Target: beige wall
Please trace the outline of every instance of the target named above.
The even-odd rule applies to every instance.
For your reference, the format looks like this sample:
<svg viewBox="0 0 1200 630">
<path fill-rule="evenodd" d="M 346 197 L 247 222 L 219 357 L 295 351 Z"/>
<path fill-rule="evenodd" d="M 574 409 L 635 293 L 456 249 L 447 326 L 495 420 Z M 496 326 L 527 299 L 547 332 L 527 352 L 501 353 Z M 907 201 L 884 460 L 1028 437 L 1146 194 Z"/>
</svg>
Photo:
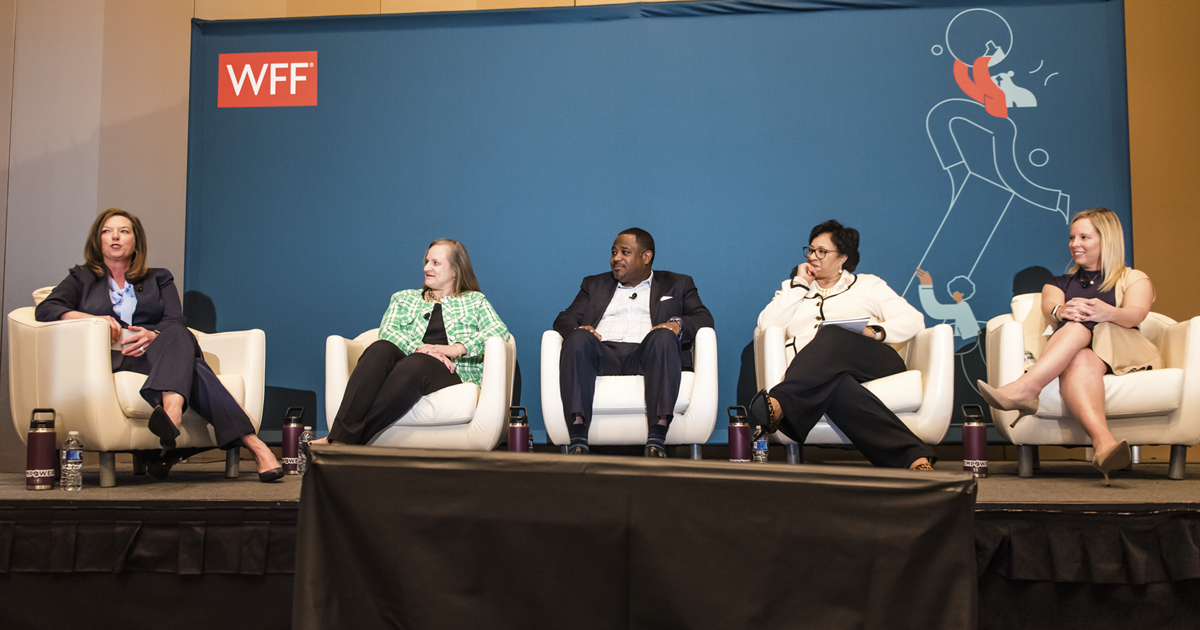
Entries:
<svg viewBox="0 0 1200 630">
<path fill-rule="evenodd" d="M 126 207 L 143 218 L 152 241 L 151 265 L 166 267 L 182 278 L 186 187 L 188 77 L 190 60 L 190 19 L 236 19 L 595 4 L 599 0 L 199 0 L 0 0 L 0 225 L 6 225 L 0 244 L 0 313 L 31 304 L 30 291 L 59 281 L 70 266 L 80 261 L 84 228 L 100 210 L 110 206 Z M 1197 272 L 1188 240 L 1197 230 L 1200 193 L 1200 159 L 1192 148 L 1200 144 L 1200 62 L 1191 49 L 1200 38 L 1200 3 L 1193 0 L 1128 0 L 1126 7 L 1134 234 L 1137 265 L 1152 275 L 1160 289 L 1156 309 L 1178 319 L 1200 313 L 1200 295 L 1193 289 Z M 23 445 L 8 415 L 6 358 L 0 360 L 0 470 L 20 470 L 24 464 Z"/>
<path fill-rule="evenodd" d="M 1200 59 L 1193 50 L 1200 41 L 1200 3 L 1195 0 L 1128 0 L 1126 7 L 1127 60 L 1134 251 L 1137 266 L 1148 273 L 1156 283 L 1158 299 L 1153 309 L 1178 320 L 1200 315 L 1200 267 L 1195 256 L 1195 239 L 1200 230 L 1200 101 Z"/>
</svg>

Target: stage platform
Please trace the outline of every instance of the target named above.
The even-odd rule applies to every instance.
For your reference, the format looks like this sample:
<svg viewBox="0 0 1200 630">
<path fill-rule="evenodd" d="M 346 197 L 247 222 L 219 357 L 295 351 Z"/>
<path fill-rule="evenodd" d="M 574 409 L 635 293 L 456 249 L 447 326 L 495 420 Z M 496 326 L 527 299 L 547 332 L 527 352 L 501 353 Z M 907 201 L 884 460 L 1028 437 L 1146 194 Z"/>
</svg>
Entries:
<svg viewBox="0 0 1200 630">
<path fill-rule="evenodd" d="M 85 467 L 85 489 L 78 493 L 25 491 L 23 474 L 0 474 L 0 607 L 13 628 L 41 626 L 55 603 L 68 596 L 124 627 L 123 619 L 171 619 L 171 627 L 291 628 L 296 544 L 302 479 L 290 476 L 275 484 L 259 484 L 252 463 L 244 460 L 240 479 L 225 479 L 222 462 L 179 464 L 166 481 L 133 475 L 130 465 L 118 465 L 118 487 L 100 489 L 96 467 Z M 1117 472 L 1108 488 L 1086 461 L 1045 461 L 1033 479 L 1017 478 L 1016 462 L 991 462 L 990 476 L 977 481 L 974 514 L 980 628 L 1200 628 L 1200 464 L 1189 464 L 1184 481 L 1167 480 L 1165 463 L 1136 464 L 1131 472 Z M 799 475 L 839 467 L 870 469 L 863 464 L 838 462 L 792 467 L 782 463 L 769 465 Z M 695 552 L 713 554 L 714 579 L 720 579 L 721 541 L 716 541 Z M 957 462 L 941 461 L 938 471 L 957 471 Z"/>
</svg>

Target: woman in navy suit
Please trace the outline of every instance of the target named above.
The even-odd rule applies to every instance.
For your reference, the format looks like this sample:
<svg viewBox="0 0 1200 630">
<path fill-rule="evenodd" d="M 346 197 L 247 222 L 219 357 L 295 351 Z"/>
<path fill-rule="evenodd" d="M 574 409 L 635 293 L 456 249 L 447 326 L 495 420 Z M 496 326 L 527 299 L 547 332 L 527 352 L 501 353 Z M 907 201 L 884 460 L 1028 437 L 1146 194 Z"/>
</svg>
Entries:
<svg viewBox="0 0 1200 630">
<path fill-rule="evenodd" d="M 205 362 L 196 337 L 188 330 L 172 275 L 167 269 L 146 268 L 147 242 L 140 220 L 121 209 L 111 208 L 97 216 L 85 244 L 85 264 L 73 267 L 68 275 L 36 309 L 36 320 L 45 322 L 67 319 L 101 318 L 109 323 L 113 343 L 121 342 L 124 348 L 113 356 L 113 371 L 131 371 L 148 375 L 140 394 L 154 409 L 147 426 L 159 439 L 165 455 L 175 448 L 184 411 L 190 406 L 213 425 L 219 447 L 227 449 L 243 445 L 255 453 L 260 481 L 269 482 L 283 477 L 283 470 L 269 448 L 257 436 L 250 419 Z"/>
</svg>

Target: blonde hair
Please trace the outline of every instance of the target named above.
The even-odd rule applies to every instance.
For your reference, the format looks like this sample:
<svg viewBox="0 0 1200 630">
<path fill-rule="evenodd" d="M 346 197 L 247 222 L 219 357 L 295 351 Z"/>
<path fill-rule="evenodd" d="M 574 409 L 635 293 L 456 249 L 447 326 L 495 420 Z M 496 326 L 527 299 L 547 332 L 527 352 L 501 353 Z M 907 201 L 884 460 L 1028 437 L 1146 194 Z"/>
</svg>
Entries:
<svg viewBox="0 0 1200 630">
<path fill-rule="evenodd" d="M 480 288 L 469 257 L 465 248 L 461 243 L 455 240 L 442 238 L 431 242 L 426 251 L 426 255 L 433 246 L 441 245 L 449 248 L 448 262 L 455 274 L 454 285 L 452 295 L 459 295 L 470 292 L 481 292 Z M 423 284 L 421 288 L 423 292 L 431 289 Z"/>
<path fill-rule="evenodd" d="M 137 283 L 144 279 L 148 273 L 146 264 L 147 252 L 147 245 L 145 233 L 139 218 L 119 208 L 109 208 L 98 215 L 91 228 L 84 249 L 85 266 L 98 277 L 104 277 L 108 272 L 102 253 L 101 232 L 108 220 L 115 216 L 123 217 L 130 221 L 132 227 L 135 243 L 130 265 L 125 274 L 125 279 L 130 282 Z"/>
<path fill-rule="evenodd" d="M 1103 273 L 1103 281 L 1099 287 L 1101 291 L 1113 291 L 1127 269 L 1124 263 L 1125 257 L 1123 229 L 1118 216 L 1107 208 L 1097 207 L 1077 213 L 1070 222 L 1072 226 L 1081 219 L 1088 219 L 1099 234 L 1101 242 L 1100 266 Z M 1073 262 L 1067 269 L 1067 274 L 1074 274 L 1080 270 L 1080 266 Z"/>
</svg>

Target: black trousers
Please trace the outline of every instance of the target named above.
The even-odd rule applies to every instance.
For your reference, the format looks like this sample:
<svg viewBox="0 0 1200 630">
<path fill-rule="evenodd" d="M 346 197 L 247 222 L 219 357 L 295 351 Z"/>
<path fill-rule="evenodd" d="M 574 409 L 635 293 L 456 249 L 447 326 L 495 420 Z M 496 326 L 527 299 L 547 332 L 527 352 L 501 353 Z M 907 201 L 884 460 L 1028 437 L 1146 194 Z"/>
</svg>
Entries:
<svg viewBox="0 0 1200 630">
<path fill-rule="evenodd" d="M 644 376 L 645 402 L 648 425 L 655 425 L 660 417 L 672 418 L 679 392 L 681 377 L 680 340 L 669 329 L 661 328 L 650 331 L 640 344 L 612 342 L 602 342 L 586 329 L 575 329 L 564 339 L 560 356 L 560 390 L 567 424 L 572 423 L 575 415 L 582 415 L 585 425 L 590 426 L 594 399 L 596 377 L 606 375 L 640 375 Z"/>
<path fill-rule="evenodd" d="M 771 389 L 768 394 L 777 400 L 786 418 L 780 429 L 790 438 L 801 443 L 824 414 L 830 419 L 875 466 L 906 468 L 915 460 L 926 457 L 932 462 L 936 460 L 933 449 L 912 433 L 897 416 L 860 383 L 906 371 L 903 360 L 889 347 L 866 336 L 835 326 L 820 329 L 815 338 L 800 350 L 789 366 L 782 382 Z"/>
<path fill-rule="evenodd" d="M 140 356 L 116 355 L 114 371 L 131 371 L 148 376 L 139 394 L 152 406 L 161 405 L 163 392 L 176 392 L 184 397 L 184 409 L 191 407 L 213 426 L 217 443 L 220 448 L 227 449 L 242 445 L 241 438 L 256 431 L 249 417 L 224 386 L 204 360 L 194 336 L 183 326 L 171 326 L 159 331 L 157 338 L 147 346 L 146 353 Z"/>
<path fill-rule="evenodd" d="M 364 444 L 409 411 L 423 396 L 463 382 L 456 374 L 450 372 L 438 359 L 426 354 L 417 353 L 407 355 L 391 342 L 379 339 L 365 350 L 349 379 L 343 399 L 330 430 L 329 439 L 348 444 Z"/>
</svg>

